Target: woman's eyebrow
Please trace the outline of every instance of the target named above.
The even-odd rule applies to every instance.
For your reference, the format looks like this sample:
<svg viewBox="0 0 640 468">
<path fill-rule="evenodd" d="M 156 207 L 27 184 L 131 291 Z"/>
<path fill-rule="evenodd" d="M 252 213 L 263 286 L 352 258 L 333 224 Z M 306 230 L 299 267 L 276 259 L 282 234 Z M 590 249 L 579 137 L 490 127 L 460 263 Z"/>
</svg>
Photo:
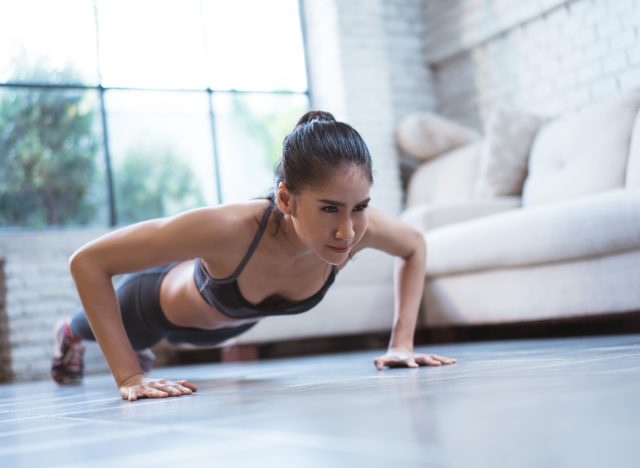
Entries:
<svg viewBox="0 0 640 468">
<path fill-rule="evenodd" d="M 345 203 L 341 202 L 324 199 L 318 199 L 318 201 L 329 204 L 339 206 L 345 206 Z M 359 204 L 366 203 L 370 201 L 371 199 L 370 197 L 358 203 Z"/>
</svg>

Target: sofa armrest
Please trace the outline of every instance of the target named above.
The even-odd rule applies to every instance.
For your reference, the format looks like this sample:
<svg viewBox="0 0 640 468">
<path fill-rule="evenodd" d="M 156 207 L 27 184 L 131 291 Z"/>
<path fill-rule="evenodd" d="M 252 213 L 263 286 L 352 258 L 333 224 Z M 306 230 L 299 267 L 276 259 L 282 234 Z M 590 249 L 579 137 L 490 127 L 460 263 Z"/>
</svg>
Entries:
<svg viewBox="0 0 640 468">
<path fill-rule="evenodd" d="M 409 208 L 402 213 L 400 218 L 409 225 L 423 232 L 442 226 L 498 213 L 521 207 L 521 201 L 520 197 L 502 197 L 490 199 L 473 200 L 453 202 L 441 202 L 422 204 Z"/>
</svg>

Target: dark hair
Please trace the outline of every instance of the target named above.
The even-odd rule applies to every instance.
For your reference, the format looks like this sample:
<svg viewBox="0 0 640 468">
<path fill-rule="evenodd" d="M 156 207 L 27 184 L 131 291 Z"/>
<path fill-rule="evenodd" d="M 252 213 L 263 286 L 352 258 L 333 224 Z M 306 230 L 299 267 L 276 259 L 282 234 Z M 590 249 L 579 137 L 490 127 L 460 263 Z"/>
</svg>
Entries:
<svg viewBox="0 0 640 468">
<path fill-rule="evenodd" d="M 372 185 L 373 182 L 372 160 L 365 142 L 358 132 L 348 124 L 336 121 L 331 113 L 322 111 L 310 111 L 302 116 L 291 133 L 284 138 L 282 156 L 274 167 L 274 187 L 269 193 L 257 198 L 269 199 L 273 204 L 273 211 L 276 218 L 276 234 L 283 216 L 276 204 L 276 193 L 279 183 L 283 181 L 290 193 L 299 194 L 302 190 L 320 187 L 331 175 L 346 168 L 356 167 L 361 169 Z"/>
</svg>

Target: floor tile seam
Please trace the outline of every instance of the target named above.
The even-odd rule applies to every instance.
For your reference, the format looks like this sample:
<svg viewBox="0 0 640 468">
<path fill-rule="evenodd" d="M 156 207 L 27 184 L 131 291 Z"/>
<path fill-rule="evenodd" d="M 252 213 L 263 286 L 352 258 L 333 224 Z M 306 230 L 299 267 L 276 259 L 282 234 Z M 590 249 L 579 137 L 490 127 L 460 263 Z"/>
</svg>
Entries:
<svg viewBox="0 0 640 468">
<path fill-rule="evenodd" d="M 48 417 L 59 417 L 80 414 L 84 414 L 100 412 L 111 411 L 115 409 L 121 408 L 121 406 L 114 406 L 116 407 L 111 407 L 91 409 L 59 413 L 55 413 L 38 415 L 31 415 L 24 418 L 16 418 L 12 420 L 4 421 L 0 421 L 0 423 L 18 421 L 28 419 L 34 419 Z M 127 404 L 136 404 L 141 405 L 146 403 L 146 405 L 162 403 L 171 400 L 178 400 L 174 397 L 166 397 L 168 398 L 147 399 L 131 403 L 127 402 Z M 189 396 L 183 396 L 178 398 L 184 398 Z M 114 398 L 115 401 L 121 401 L 121 399 L 117 400 Z"/>
<path fill-rule="evenodd" d="M 110 434 L 103 433 L 93 436 L 77 436 L 72 439 L 68 438 L 44 442 L 40 441 L 35 443 L 18 444 L 8 448 L 0 447 L 0 457 L 9 454 L 47 450 L 69 447 L 95 442 L 101 442 L 131 437 L 132 433 L 123 433 L 121 430 Z M 165 429 L 153 428 L 148 427 L 144 429 L 138 429 L 137 435 L 142 435 L 147 436 L 161 432 Z"/>
<path fill-rule="evenodd" d="M 594 358 L 577 360 L 567 362 L 566 358 L 553 359 L 553 361 L 563 361 L 551 363 L 549 362 L 537 362 L 535 359 L 529 360 L 533 363 L 525 369 L 530 370 L 541 370 L 573 365 L 605 360 L 618 359 L 622 357 L 627 357 L 640 356 L 640 354 L 634 354 L 636 353 L 619 356 L 602 356 Z M 507 368 L 503 367 L 496 368 L 492 366 L 491 369 L 505 371 L 510 371 L 522 369 L 522 366 L 516 366 Z M 480 361 L 478 362 L 491 363 L 495 361 Z"/>
<path fill-rule="evenodd" d="M 75 422 L 70 422 L 66 424 L 59 424 L 50 426 L 27 429 L 8 431 L 4 432 L 0 431 L 0 438 L 5 437 L 24 434 L 29 434 L 37 432 L 43 432 L 60 429 L 78 426 L 82 425 L 86 425 L 89 421 L 79 421 Z"/>
<path fill-rule="evenodd" d="M 63 408 L 71 406 L 77 406 L 85 404 L 90 404 L 99 403 L 107 401 L 111 401 L 115 398 L 110 397 L 108 398 L 104 398 L 93 400 L 82 400 L 75 402 L 68 403 L 60 405 L 54 405 L 30 407 L 29 408 L 12 410 L 6 410 L 3 412 L 10 414 L 15 412 L 28 411 L 30 412 L 46 410 L 53 408 Z"/>
<path fill-rule="evenodd" d="M 560 363 L 547 365 L 542 367 L 538 367 L 538 369 L 541 369 L 557 367 L 565 365 L 569 365 L 582 364 L 592 362 L 610 360 L 636 356 L 640 357 L 640 353 L 635 353 L 631 354 L 620 355 L 610 356 L 603 356 L 586 359 L 577 360 L 566 363 Z"/>
<path fill-rule="evenodd" d="M 87 394 L 86 392 L 78 393 L 72 393 L 74 394 L 59 396 L 61 395 L 55 395 L 49 392 L 46 397 L 35 398 L 31 395 L 27 396 L 22 396 L 18 397 L 18 401 L 24 400 L 28 400 L 29 402 L 54 401 L 83 397 L 93 394 L 96 395 L 105 394 L 105 391 L 97 391 Z M 0 410 L 7 406 L 14 404 L 13 402 L 8 402 L 4 403 L 0 403 Z M 5 396 L 4 398 L 17 398 L 15 397 Z M 20 384 L 15 384 L 16 386 L 20 386 Z"/>
<path fill-rule="evenodd" d="M 39 419 L 43 419 L 49 417 L 53 417 L 55 416 L 44 414 L 40 415 L 31 415 L 20 418 L 16 418 L 5 420 L 0 420 L 0 426 L 3 424 L 9 423 L 26 421 Z"/>
</svg>

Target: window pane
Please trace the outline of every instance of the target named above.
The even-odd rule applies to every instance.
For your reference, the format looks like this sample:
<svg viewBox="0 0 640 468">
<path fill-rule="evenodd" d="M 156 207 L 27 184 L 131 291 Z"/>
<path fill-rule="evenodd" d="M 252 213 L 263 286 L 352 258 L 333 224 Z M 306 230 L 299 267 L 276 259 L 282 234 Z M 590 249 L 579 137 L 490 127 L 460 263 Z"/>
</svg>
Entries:
<svg viewBox="0 0 640 468">
<path fill-rule="evenodd" d="M 106 107 L 108 114 L 110 145 L 118 224 L 127 224 L 147 219 L 172 215 L 184 210 L 201 206 L 216 204 L 216 188 L 207 93 L 140 91 L 121 91 L 113 90 L 105 93 Z"/>
<path fill-rule="evenodd" d="M 97 84 L 96 38 L 93 1 L 89 0 L 59 0 L 54 2 L 41 0 L 0 1 L 0 82 L 15 81 L 21 82 L 30 81 L 53 83 L 80 83 Z"/>
<path fill-rule="evenodd" d="M 274 166 L 281 156 L 283 138 L 291 131 L 302 114 L 307 111 L 309 105 L 306 95 L 280 95 L 215 93 L 214 106 L 216 117 L 216 133 L 218 144 L 223 202 L 238 202 L 262 195 L 273 188 Z"/>
<path fill-rule="evenodd" d="M 0 227 L 35 227 L 98 224 L 107 225 L 107 208 L 99 108 L 96 92 L 65 91 L 34 89 L 0 89 Z"/>
<path fill-rule="evenodd" d="M 234 0 L 212 0 L 203 2 L 207 41 L 210 63 L 210 81 L 212 89 L 262 90 L 266 91 L 277 90 L 306 91 L 307 84 L 303 49 L 297 0 Z"/>
<path fill-rule="evenodd" d="M 105 0 L 97 2 L 98 8 L 100 60 L 104 86 L 171 88 L 206 88 L 206 56 L 200 2 L 193 0 L 159 1 L 147 0 Z"/>
</svg>

